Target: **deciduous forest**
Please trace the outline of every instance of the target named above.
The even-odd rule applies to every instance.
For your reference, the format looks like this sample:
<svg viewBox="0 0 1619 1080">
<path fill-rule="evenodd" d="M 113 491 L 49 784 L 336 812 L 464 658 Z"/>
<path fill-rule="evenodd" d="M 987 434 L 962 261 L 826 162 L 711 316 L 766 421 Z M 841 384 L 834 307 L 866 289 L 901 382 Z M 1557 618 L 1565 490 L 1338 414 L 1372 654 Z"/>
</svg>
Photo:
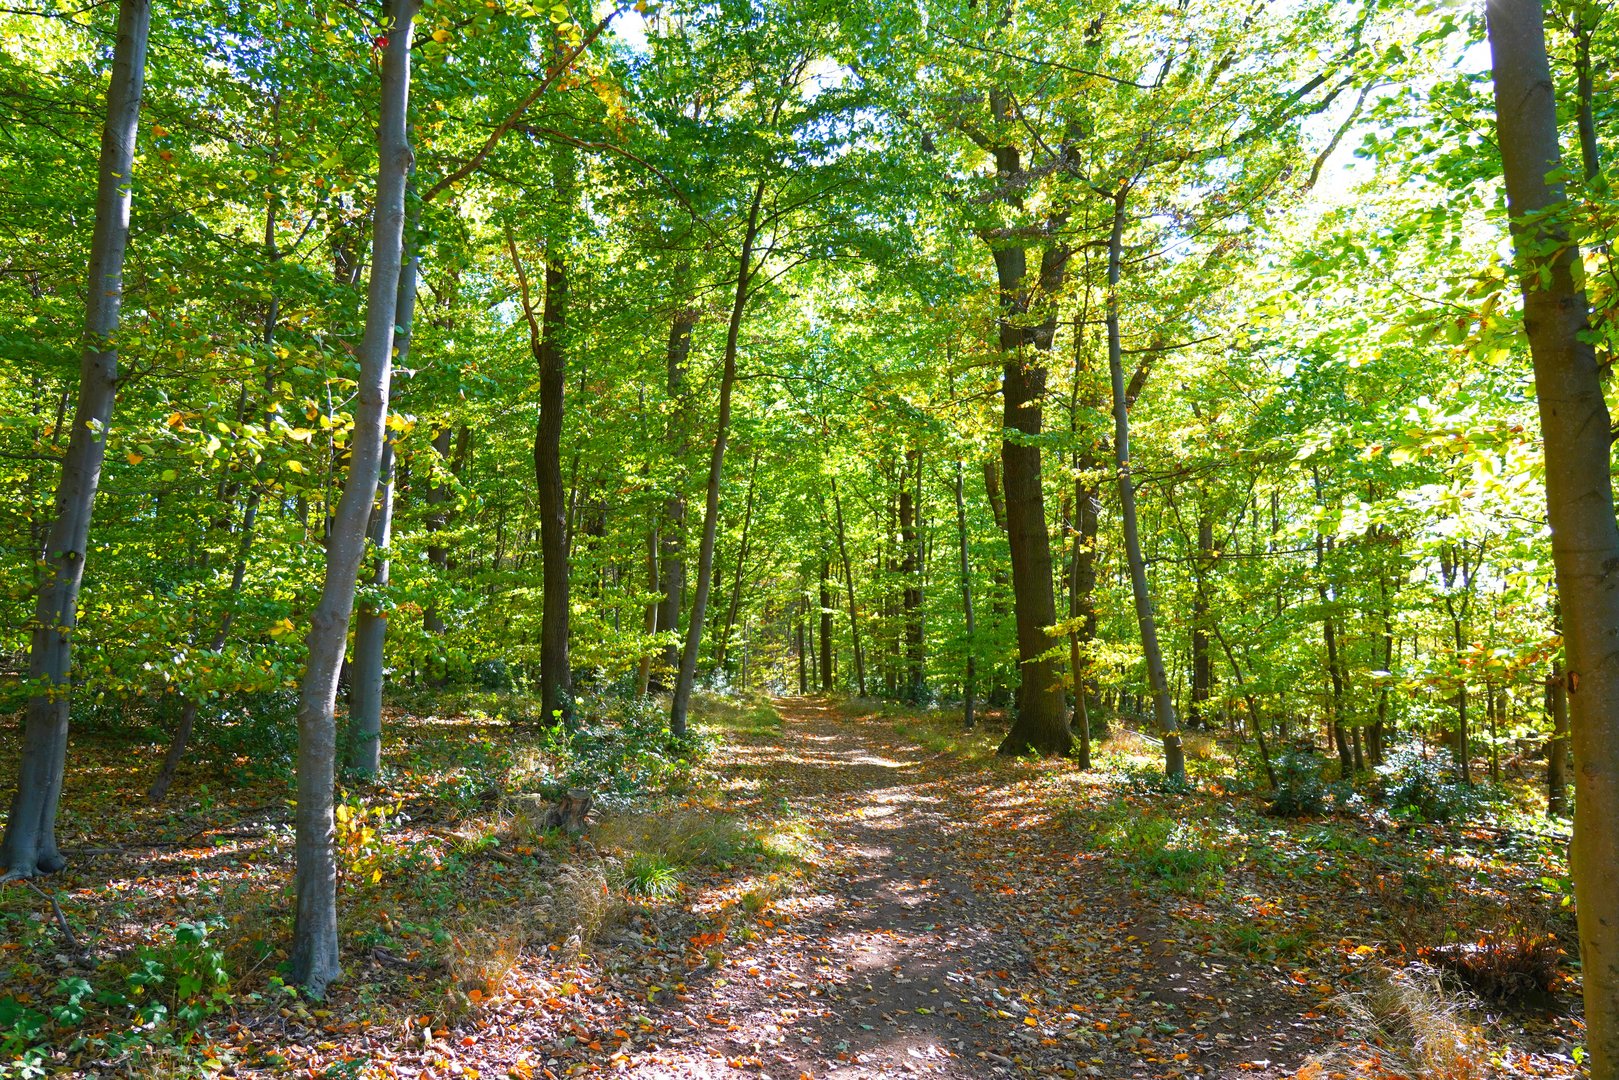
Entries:
<svg viewBox="0 0 1619 1080">
<path fill-rule="evenodd" d="M 1619 1078 L 1619 534 L 1610 475 L 1619 203 L 1612 188 L 1619 20 L 1601 0 L 996 0 L 617 0 L 9 1 L 0 18 L 0 807 L 0 1077 L 888 1077 Z"/>
</svg>

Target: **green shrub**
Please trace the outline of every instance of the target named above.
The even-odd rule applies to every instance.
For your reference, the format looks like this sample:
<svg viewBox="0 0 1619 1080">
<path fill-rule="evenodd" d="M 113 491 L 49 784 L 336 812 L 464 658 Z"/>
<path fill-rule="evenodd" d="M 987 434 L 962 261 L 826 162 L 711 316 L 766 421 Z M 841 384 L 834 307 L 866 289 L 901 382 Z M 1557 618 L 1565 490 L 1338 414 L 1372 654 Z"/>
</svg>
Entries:
<svg viewBox="0 0 1619 1080">
<path fill-rule="evenodd" d="M 1275 764 L 1276 786 L 1266 812 L 1281 817 L 1299 817 L 1318 816 L 1327 813 L 1329 788 L 1322 775 L 1322 763 L 1320 757 L 1312 751 L 1291 748 Z"/>
<path fill-rule="evenodd" d="M 1477 809 L 1483 798 L 1478 789 L 1457 782 L 1435 758 L 1425 757 L 1414 748 L 1402 748 L 1391 753 L 1377 769 L 1383 799 L 1393 817 L 1424 822 L 1448 822 L 1462 818 Z"/>
</svg>

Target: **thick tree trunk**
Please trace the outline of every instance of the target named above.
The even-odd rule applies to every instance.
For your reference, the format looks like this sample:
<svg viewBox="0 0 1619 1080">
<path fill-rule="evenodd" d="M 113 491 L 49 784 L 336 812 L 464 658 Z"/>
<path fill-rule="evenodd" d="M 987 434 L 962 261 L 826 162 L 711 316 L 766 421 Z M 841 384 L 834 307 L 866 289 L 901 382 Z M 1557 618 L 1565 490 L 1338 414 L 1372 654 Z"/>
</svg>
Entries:
<svg viewBox="0 0 1619 1080">
<path fill-rule="evenodd" d="M 58 871 L 65 863 L 55 838 L 55 821 L 65 767 L 72 672 L 71 644 L 77 619 L 77 602 L 84 572 L 93 507 L 103 462 L 118 380 L 117 337 L 122 296 L 122 272 L 128 239 L 133 165 L 151 13 L 150 0 L 121 0 L 98 168 L 98 186 L 87 287 L 87 303 L 77 402 L 54 502 L 54 518 L 43 553 L 44 573 L 38 590 L 30 651 L 29 678 L 36 689 L 28 700 L 17 789 L 12 802 L 0 855 L 8 879 Z"/>
<path fill-rule="evenodd" d="M 1026 754 L 1065 755 L 1071 752 L 1072 740 L 1063 689 L 1055 661 L 1049 655 L 1056 618 L 1049 536 L 1044 504 L 1039 443 L 1046 381 L 1045 355 L 1050 350 L 1056 319 L 1050 315 L 1034 328 L 1021 326 L 1031 307 L 1025 250 L 1009 247 L 994 251 L 1001 302 L 1000 346 L 1003 356 L 1003 430 L 1013 434 L 1003 439 L 1001 451 L 1020 672 L 1017 717 L 997 752 L 1011 757 Z M 1064 248 L 1045 251 L 1036 288 L 1047 299 L 1061 286 L 1068 253 Z"/>
<path fill-rule="evenodd" d="M 963 727 L 969 731 L 975 727 L 976 661 L 976 631 L 973 604 L 970 556 L 964 488 L 964 465 L 957 461 L 954 490 L 957 517 L 962 599 L 966 645 L 966 658 L 963 685 Z"/>
<path fill-rule="evenodd" d="M 292 949 L 292 979 L 317 999 L 341 972 L 338 953 L 333 783 L 336 758 L 335 703 L 357 580 L 382 463 L 398 288 L 402 264 L 405 190 L 413 159 L 407 137 L 411 27 L 417 8 L 416 0 L 396 0 L 382 67 L 379 126 L 379 164 L 365 333 L 358 353 L 360 364 L 348 472 L 332 526 L 321 597 L 311 617 L 308 664 L 300 691 L 295 815 L 296 909 Z"/>
<path fill-rule="evenodd" d="M 754 272 L 753 255 L 766 180 L 761 177 L 756 184 L 745 228 L 738 266 L 735 294 L 727 331 L 719 398 L 719 408 L 707 482 L 703 531 L 699 552 L 698 577 L 671 708 L 670 728 L 676 736 L 685 736 L 712 577 L 724 460 L 729 431 L 739 335 Z"/>
<path fill-rule="evenodd" d="M 800 696 L 806 695 L 809 690 L 808 658 L 806 648 L 805 613 L 803 609 L 805 605 L 801 598 L 795 620 L 796 632 L 796 645 L 798 676 L 798 692 Z"/>
<path fill-rule="evenodd" d="M 1580 937 L 1589 1067 L 1593 1080 L 1619 1078 L 1619 894 L 1610 877 L 1619 860 L 1619 534 L 1612 491 L 1611 420 L 1603 395 L 1602 373 L 1588 336 L 1588 304 L 1575 279 L 1579 248 L 1568 240 L 1558 209 L 1566 205 L 1562 188 L 1549 178 L 1560 167 L 1556 109 L 1545 44 L 1542 4 L 1536 0 L 1488 0 L 1486 11 L 1494 74 L 1498 132 L 1532 356 L 1544 446 L 1548 511 L 1563 626 L 1576 798 L 1572 862 Z"/>
<path fill-rule="evenodd" d="M 1166 776 L 1174 780 L 1185 780 L 1185 765 L 1177 718 L 1158 641 L 1155 614 L 1147 580 L 1140 539 L 1134 485 L 1131 471 L 1127 397 L 1123 372 L 1119 322 L 1118 286 L 1121 269 L 1126 191 L 1121 189 L 1116 198 L 1109 248 L 1108 293 L 1106 321 L 1115 428 L 1115 457 L 1117 462 L 1121 520 L 1133 596 L 1155 712 L 1164 747 Z"/>
<path fill-rule="evenodd" d="M 359 604 L 355 622 L 348 730 L 348 765 L 362 777 L 375 777 L 379 771 L 388 610 L 386 603 L 374 601 Z M 375 561 L 369 585 L 379 592 L 388 588 L 390 573 L 389 552 L 393 517 L 395 457 L 392 438 L 385 435 L 378 481 L 378 495 L 369 520 L 368 539 Z M 409 357 L 419 262 L 413 254 L 407 254 L 401 267 L 396 298 L 394 364 L 404 366 Z"/>
</svg>

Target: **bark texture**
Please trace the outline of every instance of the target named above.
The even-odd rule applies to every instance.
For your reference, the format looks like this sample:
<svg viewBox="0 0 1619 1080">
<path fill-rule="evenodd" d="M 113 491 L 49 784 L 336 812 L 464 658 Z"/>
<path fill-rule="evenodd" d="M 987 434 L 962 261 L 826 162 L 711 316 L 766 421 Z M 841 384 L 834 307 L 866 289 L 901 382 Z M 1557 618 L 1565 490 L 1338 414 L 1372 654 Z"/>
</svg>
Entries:
<svg viewBox="0 0 1619 1080">
<path fill-rule="evenodd" d="M 402 264 L 406 185 L 413 161 L 406 130 L 409 97 L 411 28 L 418 6 L 415 0 L 397 0 L 383 58 L 379 118 L 379 165 L 365 331 L 359 351 L 360 366 L 348 471 L 332 526 L 320 599 L 312 615 L 308 638 L 309 659 L 300 692 L 295 813 L 295 916 L 291 957 L 293 980 L 318 999 L 341 973 L 338 949 L 333 785 L 336 756 L 335 704 L 357 580 L 382 464 L 398 287 Z"/>
<path fill-rule="evenodd" d="M 1559 168 L 1557 116 L 1544 35 L 1544 13 L 1539 0 L 1491 0 L 1485 7 L 1494 74 L 1498 135 L 1532 357 L 1544 449 L 1548 511 L 1563 626 L 1571 738 L 1576 766 L 1572 868 L 1578 913 L 1590 1074 L 1596 1080 L 1619 1077 L 1619 891 L 1612 888 L 1611 873 L 1619 861 L 1619 527 L 1615 520 L 1611 472 L 1611 419 L 1604 399 L 1599 365 L 1592 344 L 1582 339 L 1588 329 L 1588 304 L 1573 275 L 1580 255 L 1558 218 L 1566 199 L 1559 185 L 1547 178 Z"/>
<path fill-rule="evenodd" d="M 122 272 L 130 228 L 132 174 L 151 14 L 150 0 L 121 0 L 106 114 L 99 154 L 97 198 L 88 275 L 84 343 L 81 355 L 78 397 L 54 502 L 54 517 L 43 553 L 44 571 L 37 596 L 31 635 L 29 677 L 33 688 L 27 706 L 18 781 L 0 851 L 7 878 L 24 878 L 60 870 L 65 863 L 57 844 L 54 827 L 65 767 L 72 668 L 72 640 L 89 541 L 91 518 L 104 457 L 118 380 L 117 336 L 123 291 Z"/>
</svg>

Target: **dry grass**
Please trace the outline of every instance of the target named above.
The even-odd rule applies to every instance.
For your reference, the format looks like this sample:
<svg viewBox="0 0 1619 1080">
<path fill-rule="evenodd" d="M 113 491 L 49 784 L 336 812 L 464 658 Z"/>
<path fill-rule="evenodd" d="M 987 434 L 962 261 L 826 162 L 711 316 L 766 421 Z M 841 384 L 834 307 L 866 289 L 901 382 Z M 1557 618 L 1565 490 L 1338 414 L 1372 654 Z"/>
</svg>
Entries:
<svg viewBox="0 0 1619 1080">
<path fill-rule="evenodd" d="M 638 854 L 657 855 L 677 867 L 716 866 L 733 862 L 752 840 L 737 817 L 699 808 L 681 807 L 650 813 L 615 812 L 605 815 L 592 829 L 591 840 L 601 848 L 625 858 Z"/>
<path fill-rule="evenodd" d="M 1489 1045 L 1480 1029 L 1468 1019 L 1465 1004 L 1446 992 L 1437 976 L 1413 968 L 1400 971 L 1375 973 L 1366 988 L 1336 998 L 1352 1029 L 1365 1043 L 1359 1052 L 1339 1051 L 1330 1057 L 1310 1062 L 1297 1075 L 1304 1080 L 1331 1075 L 1401 1075 L 1432 1080 L 1482 1080 L 1491 1075 Z"/>
</svg>

